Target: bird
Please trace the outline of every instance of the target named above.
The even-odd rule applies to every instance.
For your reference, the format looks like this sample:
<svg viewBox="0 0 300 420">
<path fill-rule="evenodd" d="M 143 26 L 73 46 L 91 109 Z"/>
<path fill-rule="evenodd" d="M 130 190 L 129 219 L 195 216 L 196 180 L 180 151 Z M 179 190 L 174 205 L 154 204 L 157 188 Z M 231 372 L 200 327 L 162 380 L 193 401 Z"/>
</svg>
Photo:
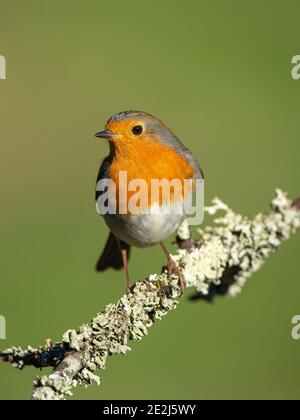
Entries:
<svg viewBox="0 0 300 420">
<path fill-rule="evenodd" d="M 128 182 L 138 179 L 151 190 L 152 180 L 166 180 L 171 181 L 175 179 L 179 181 L 204 179 L 203 172 L 197 160 L 169 128 L 159 119 L 148 113 L 141 111 L 124 111 L 113 115 L 106 123 L 104 130 L 97 132 L 95 136 L 106 140 L 109 145 L 109 154 L 102 162 L 97 176 L 95 197 L 97 210 L 103 217 L 110 231 L 107 241 L 96 265 L 96 271 L 101 272 L 109 268 L 118 270 L 123 269 L 125 273 L 126 289 L 130 290 L 131 285 L 128 264 L 131 247 L 146 248 L 159 244 L 167 260 L 166 266 L 168 275 L 171 280 L 173 274 L 177 275 L 181 290 L 185 288 L 185 279 L 181 270 L 174 261 L 165 245 L 164 241 L 176 231 L 186 217 L 184 206 L 184 198 L 182 194 L 176 197 L 173 190 L 166 198 L 162 196 L 161 191 L 153 198 L 148 191 L 146 195 L 146 209 L 141 207 L 134 211 L 130 211 L 126 208 L 121 210 L 123 204 L 120 191 L 126 192 L 122 196 L 127 203 L 135 192 L 128 190 Z M 102 212 L 99 208 L 99 201 L 102 198 L 107 206 L 112 205 L 113 211 Z M 110 190 L 107 183 L 105 188 L 99 188 L 99 184 L 108 180 L 116 186 Z M 120 176 L 126 173 L 126 181 Z M 194 193 L 189 190 L 188 195 Z"/>
</svg>

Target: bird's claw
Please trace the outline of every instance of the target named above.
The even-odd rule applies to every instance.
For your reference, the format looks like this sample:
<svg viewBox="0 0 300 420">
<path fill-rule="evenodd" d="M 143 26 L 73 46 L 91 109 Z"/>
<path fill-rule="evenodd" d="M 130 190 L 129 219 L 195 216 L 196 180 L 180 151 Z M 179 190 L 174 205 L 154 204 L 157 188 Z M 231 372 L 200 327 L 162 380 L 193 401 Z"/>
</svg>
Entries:
<svg viewBox="0 0 300 420">
<path fill-rule="evenodd" d="M 178 276 L 179 282 L 179 284 L 182 294 L 186 286 L 186 281 L 184 276 L 181 270 L 177 265 L 175 261 L 171 258 L 168 261 L 167 267 L 167 271 L 169 279 L 171 279 L 172 275 L 174 274 Z"/>
</svg>

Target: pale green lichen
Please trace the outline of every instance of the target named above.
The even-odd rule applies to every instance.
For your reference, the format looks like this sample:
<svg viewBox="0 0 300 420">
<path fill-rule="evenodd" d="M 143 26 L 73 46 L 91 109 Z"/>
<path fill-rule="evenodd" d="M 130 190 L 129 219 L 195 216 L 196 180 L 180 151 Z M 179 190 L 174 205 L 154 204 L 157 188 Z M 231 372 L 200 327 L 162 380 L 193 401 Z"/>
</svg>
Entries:
<svg viewBox="0 0 300 420">
<path fill-rule="evenodd" d="M 96 371 L 105 368 L 107 359 L 110 355 L 125 355 L 130 351 L 129 340 L 141 340 L 148 332 L 148 328 L 177 306 L 181 292 L 176 276 L 169 280 L 166 271 L 161 274 L 151 274 L 149 278 L 137 282 L 130 291 L 114 304 L 110 304 L 88 323 L 83 325 L 77 330 L 68 330 L 63 336 L 63 340 L 50 348 L 28 348 L 24 350 L 16 346 L 1 353 L 3 359 L 12 363 L 15 367 L 22 368 L 26 365 L 43 366 L 56 366 L 62 360 L 53 374 L 49 376 L 43 376 L 35 381 L 33 400 L 56 400 L 65 399 L 72 394 L 72 388 L 78 385 L 101 384 Z M 186 278 L 187 287 L 196 289 L 199 297 L 211 298 L 218 294 L 234 296 L 238 294 L 248 278 L 259 269 L 269 255 L 300 226 L 300 216 L 299 207 L 294 206 L 284 193 L 277 189 L 277 196 L 272 202 L 272 211 L 266 215 L 259 214 L 252 220 L 235 213 L 217 198 L 212 205 L 205 210 L 212 215 L 219 211 L 224 211 L 223 216 L 215 220 L 215 225 L 199 231 L 200 239 L 195 242 L 190 242 L 188 249 L 179 249 L 173 257 L 181 268 Z M 190 240 L 189 228 L 186 222 L 179 229 L 178 238 L 183 241 Z"/>
<path fill-rule="evenodd" d="M 187 287 L 195 287 L 198 292 L 204 296 L 209 294 L 212 286 L 217 286 L 221 284 L 223 275 L 228 268 L 236 268 L 232 283 L 228 289 L 228 293 L 233 296 L 238 294 L 248 278 L 259 269 L 271 252 L 276 251 L 284 239 L 288 239 L 293 232 L 300 226 L 300 214 L 298 210 L 281 190 L 276 190 L 276 197 L 272 202 L 272 213 L 265 215 L 259 214 L 252 220 L 237 214 L 225 204 L 218 199 L 213 200 L 213 205 L 205 210 L 212 215 L 220 211 L 226 212 L 223 216 L 215 220 L 215 225 L 207 227 L 203 230 L 199 229 L 200 239 L 198 246 L 190 250 L 179 250 L 173 257 L 177 263 L 181 266 L 187 282 Z"/>
<path fill-rule="evenodd" d="M 190 239 L 190 231 L 189 224 L 187 219 L 185 219 L 179 227 L 177 231 L 177 235 L 180 240 L 186 240 Z"/>
<path fill-rule="evenodd" d="M 34 388 L 32 396 L 33 400 L 65 400 L 67 397 L 72 396 L 72 389 L 77 386 L 77 380 L 70 379 L 68 376 L 63 373 L 54 373 L 50 375 L 37 378 L 34 382 Z"/>
<path fill-rule="evenodd" d="M 76 377 L 65 375 L 65 370 L 49 376 L 44 376 L 36 381 L 33 394 L 33 399 L 46 399 L 47 394 L 50 399 L 64 399 L 69 396 L 72 388 L 78 384 L 90 385 L 94 383 L 100 385 L 100 379 L 94 372 L 99 369 L 105 368 L 107 357 L 115 354 L 124 355 L 130 351 L 128 340 L 141 340 L 148 332 L 148 328 L 153 325 L 155 321 L 161 318 L 177 305 L 177 299 L 181 293 L 176 277 L 172 282 L 172 296 L 167 297 L 165 288 L 170 288 L 170 283 L 165 273 L 154 277 L 150 280 L 137 282 L 130 292 L 125 295 L 115 304 L 109 304 L 104 312 L 100 313 L 88 323 L 80 327 L 78 331 L 68 330 L 63 337 L 63 345 L 67 346 L 69 351 L 74 350 L 83 354 L 83 363 L 76 373 Z"/>
</svg>

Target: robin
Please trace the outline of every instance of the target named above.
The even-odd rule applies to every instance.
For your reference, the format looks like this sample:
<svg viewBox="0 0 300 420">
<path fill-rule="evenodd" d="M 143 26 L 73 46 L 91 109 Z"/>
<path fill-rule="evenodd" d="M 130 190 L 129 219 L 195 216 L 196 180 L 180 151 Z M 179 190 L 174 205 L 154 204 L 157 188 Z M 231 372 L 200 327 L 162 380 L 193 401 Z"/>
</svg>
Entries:
<svg viewBox="0 0 300 420">
<path fill-rule="evenodd" d="M 104 180 L 112 181 L 115 188 L 110 192 L 96 188 L 96 203 L 107 192 L 106 204 L 114 204 L 115 211 L 103 214 L 104 219 L 110 230 L 108 239 L 96 266 L 96 271 L 103 271 L 109 268 L 124 269 L 127 288 L 130 288 L 128 262 L 131 246 L 144 248 L 160 244 L 167 259 L 167 269 L 169 277 L 173 274 L 177 275 L 182 289 L 185 285 L 185 279 L 180 269 L 171 257 L 163 241 L 176 231 L 185 218 L 184 201 L 186 197 L 182 195 L 169 194 L 165 199 L 161 192 L 154 197 L 149 193 L 153 180 L 177 180 L 181 181 L 203 179 L 203 173 L 197 161 L 192 154 L 180 141 L 171 130 L 164 125 L 159 119 L 147 113 L 139 111 L 125 111 L 112 116 L 107 122 L 104 131 L 97 132 L 96 137 L 106 139 L 109 144 L 109 154 L 103 161 L 98 174 L 97 185 Z M 149 190 L 146 196 L 146 210 L 129 211 L 119 210 L 123 204 L 121 197 L 121 190 L 125 191 L 125 197 L 127 201 L 135 193 L 128 190 L 128 183 L 137 179 L 142 180 Z M 126 181 L 121 181 L 120 173 L 126 173 Z"/>
</svg>

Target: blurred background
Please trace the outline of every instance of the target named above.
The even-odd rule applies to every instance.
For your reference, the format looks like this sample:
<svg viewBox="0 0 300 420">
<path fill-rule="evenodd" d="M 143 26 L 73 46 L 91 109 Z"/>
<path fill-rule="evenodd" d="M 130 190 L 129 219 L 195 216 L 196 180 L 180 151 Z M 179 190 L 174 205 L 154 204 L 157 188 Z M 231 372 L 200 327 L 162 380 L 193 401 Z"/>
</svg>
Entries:
<svg viewBox="0 0 300 420">
<path fill-rule="evenodd" d="M 110 271 L 97 275 L 94 265 L 106 239 L 108 229 L 95 211 L 94 190 L 99 164 L 108 151 L 107 144 L 93 135 L 102 128 L 110 115 L 123 110 L 140 109 L 160 117 L 197 156 L 206 174 L 206 204 L 216 195 L 238 211 L 249 216 L 268 209 L 276 187 L 286 189 L 292 197 L 300 196 L 299 173 L 299 128 L 300 82 L 291 78 L 291 58 L 300 52 L 299 1 L 179 0 L 154 1 L 44 0 L 0 0 L 0 53 L 7 59 L 7 80 L 0 80 L 0 186 L 1 190 L 0 251 L 1 270 L 0 313 L 7 319 L 7 340 L 0 342 L 1 349 L 13 345 L 38 345 L 49 337 L 58 341 L 66 329 L 75 328 L 121 296 L 124 291 L 123 274 Z M 217 299 L 213 306 L 202 302 L 189 302 L 186 295 L 176 310 L 154 326 L 144 341 L 132 344 L 132 352 L 126 357 L 112 357 L 101 375 L 101 386 L 75 390 L 74 399 L 279 399 L 298 399 L 300 395 L 300 343 L 291 339 L 291 318 L 300 312 L 300 269 L 298 265 L 300 238 L 299 232 L 249 281 L 242 294 L 236 299 Z M 28 399 L 31 393 L 33 377 L 38 373 L 33 367 L 20 372 L 0 362 L 0 399 Z M 158 271 L 165 259 L 158 247 L 146 250 L 134 250 L 130 265 L 131 277 L 135 279 Z M 175 250 L 171 237 L 168 245 Z"/>
</svg>

